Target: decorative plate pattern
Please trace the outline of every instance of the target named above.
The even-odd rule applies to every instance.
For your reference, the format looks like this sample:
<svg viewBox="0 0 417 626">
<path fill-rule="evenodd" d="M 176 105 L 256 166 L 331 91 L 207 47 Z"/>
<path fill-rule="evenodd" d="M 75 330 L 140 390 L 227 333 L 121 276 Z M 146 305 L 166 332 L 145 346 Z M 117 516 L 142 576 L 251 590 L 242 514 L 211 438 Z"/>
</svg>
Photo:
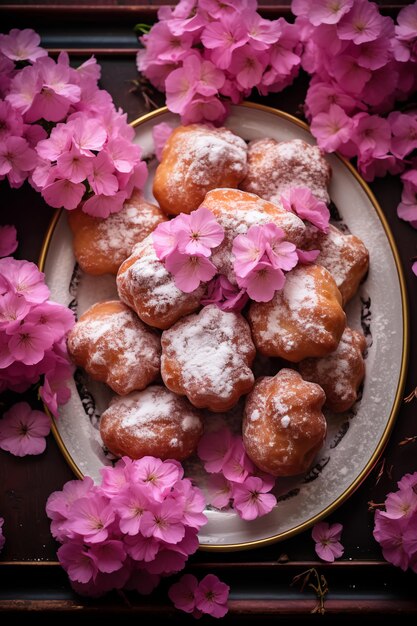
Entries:
<svg viewBox="0 0 417 626">
<path fill-rule="evenodd" d="M 388 439 L 402 395 L 407 357 L 407 309 L 404 282 L 394 242 L 382 212 L 369 189 L 351 165 L 334 154 L 327 158 L 334 172 L 330 190 L 333 222 L 363 239 L 370 253 L 370 269 L 367 279 L 347 308 L 348 322 L 351 327 L 362 329 L 367 339 L 366 376 L 360 399 L 349 412 L 338 416 L 327 414 L 329 426 L 326 442 L 313 467 L 304 477 L 277 481 L 276 493 L 279 503 L 268 516 L 249 522 L 243 521 L 232 511 L 207 510 L 208 524 L 200 531 L 200 544 L 203 549 L 231 550 L 248 548 L 284 539 L 304 530 L 336 508 L 350 495 L 371 470 Z M 72 381 L 72 398 L 62 407 L 54 428 L 55 435 L 66 458 L 78 476 L 87 474 L 98 480 L 101 467 L 114 459 L 103 446 L 98 429 L 100 414 L 108 405 L 113 392 L 104 385 L 91 380 L 84 372 L 77 370 Z M 101 277 L 88 276 L 79 269 L 73 256 L 71 235 L 64 212 L 55 216 L 46 239 L 41 259 L 52 299 L 70 307 L 79 315 L 96 301 L 117 297 L 115 278 L 109 275 Z M 298 138 L 310 143 L 315 142 L 305 125 L 287 114 L 261 105 L 247 103 L 232 107 L 226 126 L 246 140 L 265 137 L 283 140 Z M 152 126 L 163 121 L 177 126 L 180 119 L 163 108 L 136 120 L 136 140 L 142 147 L 150 172 L 145 195 L 152 200 L 151 187 L 156 161 L 153 155 Z M 197 463 L 190 460 L 185 471 L 204 487 L 204 480 Z"/>
</svg>

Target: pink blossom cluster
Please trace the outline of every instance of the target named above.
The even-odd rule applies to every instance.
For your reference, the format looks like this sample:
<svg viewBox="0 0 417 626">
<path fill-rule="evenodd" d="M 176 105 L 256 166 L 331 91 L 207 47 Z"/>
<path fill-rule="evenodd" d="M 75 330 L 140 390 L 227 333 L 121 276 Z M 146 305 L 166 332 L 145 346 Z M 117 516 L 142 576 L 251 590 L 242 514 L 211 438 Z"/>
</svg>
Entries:
<svg viewBox="0 0 417 626">
<path fill-rule="evenodd" d="M 152 235 L 154 248 L 159 259 L 164 262 L 167 269 L 174 277 L 175 284 L 182 292 L 189 293 L 193 291 L 199 286 L 201 281 L 206 282 L 213 278 L 217 271 L 215 265 L 210 261 L 211 251 L 221 243 L 224 237 L 224 230 L 218 223 L 210 210 L 203 206 L 188 215 L 182 213 L 170 221 L 159 224 Z"/>
<path fill-rule="evenodd" d="M 221 509 L 231 506 L 243 520 L 253 520 L 268 513 L 273 509 L 277 502 L 275 496 L 270 493 L 275 484 L 275 478 L 257 469 L 246 453 L 241 436 L 235 435 L 225 426 L 216 431 L 205 433 L 200 440 L 198 447 L 198 456 L 203 462 L 205 470 L 210 474 L 207 487 L 209 496 L 208 501 L 216 508 Z"/>
<path fill-rule="evenodd" d="M 120 210 L 135 188 L 143 188 L 147 174 L 146 164 L 140 160 L 141 149 L 133 143 L 134 129 L 128 125 L 125 114 L 115 108 L 110 93 L 97 87 L 101 69 L 93 57 L 75 69 L 70 67 L 68 54 L 61 52 L 55 62 L 40 45 L 40 37 L 31 29 L 20 30 L 14 29 L 8 34 L 0 34 L 0 180 L 6 178 L 12 187 L 20 187 L 26 178 L 50 206 L 72 210 L 81 205 L 85 212 L 98 217 L 105 217 Z"/>
<path fill-rule="evenodd" d="M 405 571 L 410 568 L 417 573 L 417 472 L 403 476 L 397 484 L 398 490 L 388 494 L 385 501 L 385 510 L 376 510 L 375 515 L 374 536 L 381 546 L 384 558 L 389 562 Z"/>
<path fill-rule="evenodd" d="M 216 618 L 220 618 L 224 617 L 228 610 L 227 604 L 230 588 L 215 575 L 211 574 L 206 575 L 199 583 L 196 577 L 190 573 L 182 576 L 180 580 L 170 587 L 168 594 L 175 607 L 187 613 L 191 613 L 196 618 L 200 618 L 204 613 Z"/>
<path fill-rule="evenodd" d="M 85 595 L 99 596 L 113 589 L 133 589 L 145 594 L 150 593 L 158 584 L 161 578 L 182 570 L 190 554 L 198 549 L 198 531 L 206 522 L 204 497 L 198 488 L 194 487 L 189 479 L 183 477 L 183 469 L 177 461 L 171 460 L 165 461 L 149 456 L 134 461 L 125 456 L 114 466 L 101 469 L 102 480 L 100 485 L 94 485 L 92 478 L 67 482 L 62 490 L 51 494 L 47 502 L 46 511 L 51 520 L 51 534 L 62 544 L 58 550 L 59 561 L 68 574 L 74 589 Z"/>
<path fill-rule="evenodd" d="M 35 264 L 27 261 L 7 257 L 0 259 L 0 392 L 9 389 L 21 393 L 43 378 L 39 391 L 41 398 L 56 417 L 58 404 L 64 404 L 69 398 L 70 392 L 65 385 L 72 372 L 66 349 L 65 336 L 74 323 L 74 316 L 69 309 L 48 299 L 50 292 L 44 281 L 44 274 L 40 272 Z"/>
<path fill-rule="evenodd" d="M 298 72 L 300 64 L 298 29 L 283 18 L 273 21 L 262 18 L 257 12 L 257 0 L 181 0 L 174 9 L 162 6 L 158 12 L 158 21 L 140 40 L 144 47 L 137 55 L 138 70 L 146 76 L 156 88 L 165 92 L 168 109 L 180 115 L 184 124 L 203 121 L 221 124 L 226 117 L 228 104 L 241 102 L 256 87 L 261 94 L 280 91 L 292 82 Z"/>
<path fill-rule="evenodd" d="M 398 103 L 405 102 L 417 88 L 417 2 L 404 8 L 398 13 L 397 24 L 389 17 L 382 16 L 376 4 L 367 0 L 341 0 L 336 3 L 326 0 L 292 0 L 292 10 L 297 16 L 295 24 L 303 45 L 302 66 L 312 77 L 305 101 L 305 113 L 311 124 L 311 130 L 321 148 L 328 152 L 338 151 L 348 158 L 356 157 L 359 171 L 368 182 L 387 173 L 396 174 L 403 172 L 404 189 L 397 215 L 417 228 L 417 162 L 411 156 L 417 145 L 417 110 L 394 110 Z"/>
</svg>

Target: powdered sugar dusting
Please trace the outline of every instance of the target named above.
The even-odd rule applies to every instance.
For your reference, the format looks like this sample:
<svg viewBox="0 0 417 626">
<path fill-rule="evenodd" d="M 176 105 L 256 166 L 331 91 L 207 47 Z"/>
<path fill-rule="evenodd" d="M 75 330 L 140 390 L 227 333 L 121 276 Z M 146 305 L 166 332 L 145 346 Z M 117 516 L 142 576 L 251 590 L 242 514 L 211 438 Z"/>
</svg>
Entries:
<svg viewBox="0 0 417 626">
<path fill-rule="evenodd" d="M 326 203 L 330 200 L 327 189 L 330 179 L 330 167 L 317 146 L 312 146 L 299 139 L 277 143 L 274 139 L 261 139 L 249 143 L 248 160 L 248 174 L 239 187 L 245 190 L 254 193 L 272 202 L 279 202 L 282 194 L 294 187 L 308 187 L 316 197 Z"/>
<path fill-rule="evenodd" d="M 236 388 L 238 383 L 251 387 L 254 379 L 253 374 L 249 367 L 254 355 L 254 348 L 247 323 L 240 314 L 223 312 L 213 304 L 205 307 L 198 315 L 191 315 L 181 320 L 170 329 L 164 332 L 162 338 L 163 352 L 161 364 L 163 378 L 168 387 L 174 384 L 172 370 L 178 370 L 177 374 L 184 392 L 196 406 L 200 406 L 200 399 L 209 396 L 219 400 L 237 402 L 239 395 L 233 400 L 236 395 Z"/>
</svg>

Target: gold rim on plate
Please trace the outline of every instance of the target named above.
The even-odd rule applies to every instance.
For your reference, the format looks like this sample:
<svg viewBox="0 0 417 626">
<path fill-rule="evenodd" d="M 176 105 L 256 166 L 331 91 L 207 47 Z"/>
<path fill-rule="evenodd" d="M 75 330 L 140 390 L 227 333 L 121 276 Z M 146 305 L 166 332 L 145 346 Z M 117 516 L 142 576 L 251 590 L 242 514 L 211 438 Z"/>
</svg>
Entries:
<svg viewBox="0 0 417 626">
<path fill-rule="evenodd" d="M 330 514 L 337 508 L 356 490 L 369 474 L 381 455 L 388 441 L 401 404 L 404 391 L 409 352 L 409 311 L 405 280 L 397 247 L 387 220 L 374 194 L 350 162 L 336 153 L 335 155 L 346 167 L 362 187 L 374 208 L 383 227 L 393 255 L 397 272 L 401 294 L 401 303 L 403 319 L 403 342 L 400 374 L 393 404 L 388 420 L 381 438 L 374 452 L 363 469 L 352 483 L 339 497 L 319 513 L 294 528 L 266 538 L 237 544 L 224 544 L 220 545 L 200 544 L 200 549 L 206 551 L 225 552 L 242 550 L 262 547 L 289 538 L 306 530 L 317 522 Z M 245 102 L 238 106 L 255 109 L 275 115 L 292 123 L 309 132 L 309 127 L 306 123 L 287 113 L 259 103 Z M 52 415 L 52 431 L 61 452 L 77 478 L 82 479 L 84 476 L 69 453 L 56 426 L 55 420 Z M 44 239 L 38 263 L 40 270 L 44 269 L 46 259 L 51 239 L 61 213 L 62 209 L 56 211 L 52 219 Z M 163 107 L 140 117 L 131 122 L 131 126 L 135 128 L 140 125 L 168 112 L 168 107 Z"/>
</svg>

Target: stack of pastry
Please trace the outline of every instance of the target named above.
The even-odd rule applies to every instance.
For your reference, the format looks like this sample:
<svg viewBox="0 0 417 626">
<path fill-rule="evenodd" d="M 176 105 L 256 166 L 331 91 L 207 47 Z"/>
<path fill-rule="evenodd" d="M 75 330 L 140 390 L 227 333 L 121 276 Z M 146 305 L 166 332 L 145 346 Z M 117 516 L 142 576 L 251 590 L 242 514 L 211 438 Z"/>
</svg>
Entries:
<svg viewBox="0 0 417 626">
<path fill-rule="evenodd" d="M 81 317 L 68 338 L 68 349 L 75 363 L 86 370 L 91 377 L 107 384 L 116 394 L 100 421 L 100 431 L 104 443 L 112 453 L 137 458 L 146 455 L 183 460 L 194 452 L 203 431 L 203 414 L 229 412 L 243 396 L 242 435 L 247 453 L 258 468 L 276 476 L 293 476 L 307 472 L 324 443 L 327 429 L 323 406 L 334 412 L 345 412 L 354 404 L 365 373 L 364 362 L 365 340 L 362 334 L 346 326 L 345 304 L 354 296 L 368 269 L 368 252 L 358 237 L 343 233 L 333 226 L 325 234 L 282 207 L 280 195 L 292 187 L 307 186 L 317 198 L 327 202 L 331 170 L 318 148 L 299 140 L 280 142 L 265 138 L 248 144 L 226 128 L 215 129 L 195 124 L 176 129 L 168 140 L 154 178 L 153 193 L 160 206 L 149 204 L 140 194 L 133 197 L 121 212 L 105 221 L 76 212 L 70 215 L 75 254 L 83 270 L 92 274 L 117 273 L 118 300 L 96 304 Z M 226 233 L 221 244 L 213 250 L 212 260 L 219 272 L 234 282 L 232 244 L 235 237 L 246 233 L 251 226 L 273 223 L 282 229 L 287 240 L 307 250 L 321 250 L 315 264 L 297 266 L 287 273 L 285 285 L 269 302 L 250 302 L 242 313 L 221 311 L 216 305 L 201 306 L 206 286 L 202 284 L 190 294 L 181 292 L 153 248 L 152 233 L 157 224 L 181 212 L 190 213 L 202 205 L 209 208 Z M 256 354 L 280 358 L 275 375 L 255 378 L 252 367 Z"/>
</svg>

